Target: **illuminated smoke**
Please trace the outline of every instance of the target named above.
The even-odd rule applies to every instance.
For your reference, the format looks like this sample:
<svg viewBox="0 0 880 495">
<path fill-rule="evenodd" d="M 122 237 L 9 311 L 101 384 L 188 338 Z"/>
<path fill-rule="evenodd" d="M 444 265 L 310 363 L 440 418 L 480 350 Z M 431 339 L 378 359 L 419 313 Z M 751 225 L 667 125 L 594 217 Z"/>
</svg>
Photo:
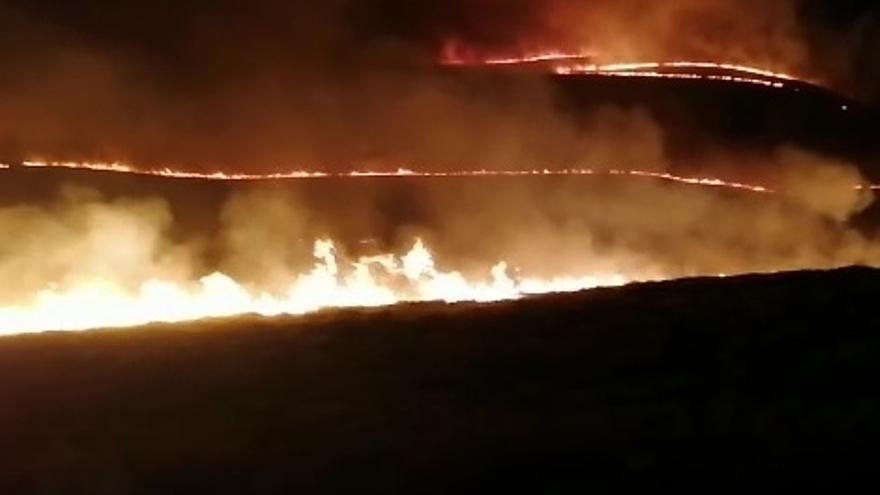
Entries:
<svg viewBox="0 0 880 495">
<path fill-rule="evenodd" d="M 387 198 L 378 189 L 319 208 L 299 197 L 268 188 L 237 193 L 217 212 L 218 231 L 180 233 L 172 208 L 162 199 L 113 199 L 85 189 L 64 189 L 53 203 L 0 208 L 0 332 L 75 329 L 253 313 L 302 313 L 326 307 L 373 305 L 425 300 L 491 300 L 652 279 L 880 263 L 876 241 L 848 225 L 848 219 L 871 204 L 873 193 L 854 165 L 798 150 L 782 149 L 744 160 L 737 149 L 712 149 L 723 165 L 685 174 L 670 160 L 665 130 L 646 109 L 599 106 L 574 114 L 544 77 L 506 79 L 495 73 L 451 75 L 435 68 L 438 53 L 468 61 L 549 63 L 555 73 L 634 77 L 699 78 L 785 89 L 796 83 L 788 74 L 823 81 L 791 2 L 697 0 L 649 1 L 327 1 L 323 3 L 260 1 L 243 10 L 234 2 L 183 3 L 165 15 L 147 5 L 68 3 L 58 12 L 43 2 L 12 2 L 0 10 L 0 62 L 9 76 L 0 85 L 0 157 L 2 161 L 197 179 L 351 179 L 359 176 L 444 177 L 534 176 L 535 181 L 491 191 L 474 179 L 453 193 L 436 188 Z M 537 178 L 553 174 L 593 175 L 594 188 L 567 182 L 547 190 Z M 388 218 L 388 204 L 409 214 L 399 225 Z"/>
<path fill-rule="evenodd" d="M 763 193 L 774 192 L 769 187 L 756 184 L 750 184 L 711 177 L 682 176 L 664 172 L 641 170 L 602 169 L 598 170 L 585 169 L 480 170 L 416 171 L 402 168 L 388 171 L 356 171 L 336 173 L 314 172 L 303 170 L 262 174 L 213 172 L 205 173 L 171 169 L 172 168 L 149 169 L 118 163 L 55 162 L 25 161 L 22 166 L 30 168 L 55 168 L 104 172 L 183 179 L 192 179 L 226 181 L 270 181 L 292 179 L 304 179 L 402 177 L 439 178 L 471 177 L 469 178 L 493 177 L 602 176 L 622 176 L 657 179 L 684 184 L 718 187 Z M 858 182 L 852 181 L 853 187 L 859 188 Z"/>
<path fill-rule="evenodd" d="M 794 2 L 695 0 L 656 1 L 498 0 L 466 1 L 332 0 L 320 2 L 257 1 L 245 12 L 231 2 L 195 3 L 169 10 L 147 3 L 107 5 L 75 1 L 53 6 L 44 2 L 12 2 L 0 9 L 0 62 L 10 77 L 0 85 L 0 160 L 8 163 L 26 160 L 122 161 L 153 168 L 170 164 L 190 169 L 202 166 L 234 173 L 264 173 L 302 168 L 339 172 L 379 163 L 436 170 L 550 167 L 600 167 L 596 163 L 578 163 L 579 143 L 597 140 L 557 107 L 552 89 L 532 80 L 493 91 L 472 80 L 453 81 L 434 72 L 438 55 L 451 40 L 484 58 L 517 58 L 554 51 L 559 55 L 589 57 L 588 63 L 607 68 L 634 61 L 684 61 L 745 66 L 821 81 L 839 80 L 815 69 L 809 50 Z M 741 82 L 786 84 L 753 75 L 720 75 Z M 645 77 L 650 70 L 605 70 L 626 77 Z"/>
<path fill-rule="evenodd" d="M 487 301 L 519 298 L 526 294 L 566 291 L 645 280 L 865 264 L 880 266 L 880 245 L 847 225 L 848 219 L 871 203 L 872 194 L 851 165 L 793 150 L 783 150 L 763 165 L 773 190 L 732 187 L 710 181 L 693 184 L 651 172 L 620 172 L 546 183 L 539 176 L 491 189 L 478 179 L 401 177 L 426 184 L 408 192 L 392 186 L 395 178 L 357 191 L 329 206 L 315 205 L 275 181 L 246 183 L 217 212 L 219 229 L 195 228 L 183 237 L 172 235 L 176 222 L 166 201 L 159 199 L 108 199 L 91 190 L 67 187 L 52 204 L 0 208 L 0 302 L 0 327 L 4 333 L 133 325 L 154 321 L 175 321 L 249 313 L 266 315 L 299 314 L 330 307 L 371 306 L 410 301 Z M 381 206 L 392 200 L 396 209 L 419 213 L 402 223 L 384 214 Z M 443 187 L 444 180 L 464 181 L 454 188 Z M 357 181 L 357 176 L 318 180 Z"/>
</svg>

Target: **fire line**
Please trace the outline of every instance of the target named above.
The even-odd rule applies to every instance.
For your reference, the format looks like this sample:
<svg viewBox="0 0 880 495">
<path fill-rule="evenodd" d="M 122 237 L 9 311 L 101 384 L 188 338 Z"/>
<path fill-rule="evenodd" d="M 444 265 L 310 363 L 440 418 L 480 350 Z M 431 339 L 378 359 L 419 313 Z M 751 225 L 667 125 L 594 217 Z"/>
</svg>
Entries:
<svg viewBox="0 0 880 495">
<path fill-rule="evenodd" d="M 329 308 L 388 306 L 408 302 L 439 301 L 449 303 L 512 300 L 535 294 L 569 292 L 642 281 L 667 279 L 669 274 L 642 269 L 635 271 L 596 267 L 555 276 L 537 277 L 521 272 L 503 260 L 478 271 L 483 274 L 474 278 L 455 271 L 444 271 L 435 265 L 434 253 L 419 239 L 408 252 L 400 254 L 389 253 L 354 259 L 341 258 L 332 239 L 317 239 L 314 244 L 314 264 L 312 268 L 289 274 L 289 286 L 283 293 L 270 293 L 258 287 L 248 287 L 220 271 L 192 279 L 145 278 L 134 287 L 125 287 L 112 279 L 87 277 L 72 284 L 49 286 L 32 295 L 29 301 L 0 307 L 0 335 L 49 331 L 138 326 L 154 322 L 181 322 L 246 314 L 266 316 L 305 314 Z M 624 176 L 668 181 L 687 185 L 728 188 L 766 195 L 775 191 L 768 187 L 713 178 L 683 177 L 664 172 L 614 169 L 604 170 L 583 169 L 545 170 L 419 172 L 407 169 L 337 173 L 297 171 L 262 175 L 188 172 L 171 169 L 142 170 L 120 163 L 96 163 L 28 161 L 22 165 L 28 168 L 62 168 L 174 178 L 226 181 L 387 177 L 439 177 Z"/>
<path fill-rule="evenodd" d="M 363 178 L 395 178 L 414 177 L 418 178 L 495 177 L 562 176 L 627 176 L 649 178 L 690 185 L 730 188 L 760 193 L 770 193 L 774 192 L 771 188 L 760 185 L 724 180 L 717 178 L 680 176 L 665 172 L 638 170 L 611 169 L 599 170 L 578 168 L 574 169 L 469 170 L 451 171 L 416 171 L 405 168 L 389 171 L 354 171 L 335 173 L 299 170 L 279 173 L 257 174 L 213 172 L 196 172 L 177 170 L 171 168 L 149 169 L 141 169 L 120 163 L 26 161 L 21 164 L 27 168 L 57 168 L 131 174 L 181 179 L 191 179 L 229 181 L 258 181 L 296 179 Z"/>
<path fill-rule="evenodd" d="M 180 170 L 168 167 L 155 169 L 143 169 L 117 162 L 25 161 L 21 165 L 26 168 L 55 168 L 129 174 L 180 179 L 214 180 L 221 181 L 261 181 L 307 179 L 356 178 L 455 178 L 553 176 L 627 176 L 660 180 L 688 185 L 725 188 L 760 193 L 771 193 L 778 192 L 768 186 L 727 180 L 715 177 L 682 176 L 666 172 L 632 169 L 591 169 L 585 168 L 551 169 L 489 170 L 484 169 L 449 171 L 417 171 L 406 168 L 386 171 L 362 171 L 332 172 L 297 170 L 286 172 L 262 174 L 213 172 L 199 172 Z M 869 185 L 854 185 L 855 189 L 880 190 L 880 185 Z"/>
<path fill-rule="evenodd" d="M 742 64 L 702 61 L 690 61 L 684 60 L 657 62 L 593 63 L 594 57 L 587 51 L 554 51 L 538 52 L 516 56 L 496 57 L 487 57 L 463 56 L 454 50 L 445 50 L 439 61 L 440 66 L 454 67 L 505 66 L 535 67 L 559 75 L 567 76 L 586 75 L 607 77 L 700 80 L 728 82 L 759 85 L 778 89 L 783 88 L 790 82 L 812 83 L 789 74 Z"/>
</svg>

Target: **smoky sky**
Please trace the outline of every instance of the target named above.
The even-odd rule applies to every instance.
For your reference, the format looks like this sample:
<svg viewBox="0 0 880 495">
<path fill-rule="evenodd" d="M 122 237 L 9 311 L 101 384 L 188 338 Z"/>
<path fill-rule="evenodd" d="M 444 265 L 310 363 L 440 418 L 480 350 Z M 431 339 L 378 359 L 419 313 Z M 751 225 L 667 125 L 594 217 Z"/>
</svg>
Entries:
<svg viewBox="0 0 880 495">
<path fill-rule="evenodd" d="M 205 0 L 144 2 L 8 0 L 0 2 L 0 158 L 7 160 L 30 158 L 118 160 L 149 164 L 183 164 L 189 166 L 315 167 L 324 164 L 438 156 L 438 161 L 454 162 L 464 156 L 495 158 L 501 142 L 534 142 L 546 137 L 528 122 L 545 115 L 540 127 L 554 126 L 563 137 L 572 133 L 567 122 L 554 117 L 542 88 L 518 88 L 526 95 L 513 104 L 500 98 L 474 99 L 470 90 L 428 76 L 442 47 L 451 40 L 483 53 L 519 53 L 542 47 L 585 48 L 610 61 L 643 58 L 696 58 L 755 63 L 805 74 L 869 101 L 877 98 L 880 79 L 880 9 L 871 2 L 687 0 L 663 1 L 631 0 L 437 0 L 209 1 Z M 473 144 L 475 131 L 492 127 L 500 131 Z M 525 155 L 540 155 L 544 150 L 526 149 Z M 547 149 L 562 149 L 560 141 Z"/>
</svg>

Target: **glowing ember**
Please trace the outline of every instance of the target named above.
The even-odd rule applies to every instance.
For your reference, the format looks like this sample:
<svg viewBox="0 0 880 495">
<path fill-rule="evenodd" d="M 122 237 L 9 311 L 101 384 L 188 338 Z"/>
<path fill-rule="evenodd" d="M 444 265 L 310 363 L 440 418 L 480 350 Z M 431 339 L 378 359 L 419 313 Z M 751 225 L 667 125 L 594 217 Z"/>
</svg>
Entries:
<svg viewBox="0 0 880 495">
<path fill-rule="evenodd" d="M 405 302 L 430 301 L 458 302 L 467 301 L 485 302 L 514 299 L 530 294 L 574 291 L 596 287 L 622 285 L 630 280 L 615 273 L 544 279 L 512 276 L 506 263 L 502 262 L 487 270 L 485 280 L 473 281 L 454 271 L 444 272 L 436 267 L 431 253 L 419 239 L 404 256 L 385 255 L 362 258 L 346 264 L 338 259 L 333 241 L 317 240 L 314 246 L 315 265 L 311 270 L 294 277 L 283 295 L 273 295 L 243 286 L 225 274 L 215 273 L 204 277 L 196 284 L 162 280 L 146 280 L 133 293 L 101 279 L 85 281 L 68 290 L 47 288 L 37 294 L 30 304 L 0 308 L 0 334 L 14 334 L 55 330 L 81 330 L 93 328 L 136 326 L 152 322 L 178 322 L 245 314 L 272 316 L 284 314 L 298 315 L 329 308 L 385 306 Z"/>
</svg>

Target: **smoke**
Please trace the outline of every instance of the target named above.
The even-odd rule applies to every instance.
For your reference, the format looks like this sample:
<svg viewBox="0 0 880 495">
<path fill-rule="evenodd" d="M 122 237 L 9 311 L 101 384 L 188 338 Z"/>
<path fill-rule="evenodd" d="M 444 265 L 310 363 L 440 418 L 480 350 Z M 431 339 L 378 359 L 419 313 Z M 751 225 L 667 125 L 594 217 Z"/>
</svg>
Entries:
<svg viewBox="0 0 880 495">
<path fill-rule="evenodd" d="M 460 190 L 453 206 L 440 195 L 423 197 L 424 202 L 436 206 L 433 211 L 439 226 L 433 229 L 442 252 L 452 253 L 451 259 L 466 259 L 480 252 L 483 259 L 497 252 L 525 272 L 552 275 L 569 271 L 576 273 L 610 269 L 629 274 L 661 274 L 666 277 L 830 267 L 853 264 L 877 265 L 879 252 L 877 243 L 847 224 L 849 219 L 872 203 L 873 193 L 853 188 L 861 179 L 854 167 L 800 151 L 782 150 L 757 165 L 780 192 L 766 195 L 733 193 L 725 189 L 691 188 L 625 178 L 582 182 L 571 180 L 555 183 L 525 183 L 490 192 L 479 184 Z"/>
<path fill-rule="evenodd" d="M 849 225 L 849 219 L 872 201 L 870 192 L 852 187 L 861 180 L 854 166 L 795 150 L 781 150 L 760 167 L 781 188 L 778 194 L 743 193 L 720 188 L 685 186 L 628 177 L 464 180 L 385 180 L 362 187 L 363 179 L 292 182 L 274 185 L 256 185 L 204 202 L 161 195 L 161 182 L 152 197 L 117 197 L 77 186 L 64 186 L 56 198 L 46 203 L 0 207 L 0 307 L 35 301 L 47 290 L 57 293 L 104 287 L 134 295 L 143 293 L 144 285 L 156 280 L 193 288 L 214 271 L 223 272 L 255 294 L 281 294 L 315 266 L 314 241 L 333 238 L 339 267 L 365 257 L 407 252 L 417 237 L 426 241 L 440 270 L 457 271 L 474 280 L 488 280 L 492 266 L 505 260 L 509 276 L 542 279 L 614 273 L 630 280 L 832 267 L 855 264 L 880 265 L 880 243 Z M 179 229 L 186 220 L 177 216 L 195 207 L 201 215 L 214 210 L 215 220 Z M 217 187 L 209 182 L 191 186 L 195 188 Z"/>
<path fill-rule="evenodd" d="M 269 0 L 250 4 L 243 12 L 238 2 L 82 2 L 6 1 L 0 7 L 0 61 L 7 76 L 0 84 L 0 157 L 11 163 L 23 159 L 126 161 L 137 165 L 261 172 L 300 168 L 334 170 L 358 168 L 476 168 L 600 166 L 625 149 L 630 166 L 655 167 L 662 156 L 656 135 L 636 117 L 632 124 L 582 127 L 563 107 L 556 90 L 540 80 L 441 75 L 432 68 L 442 45 L 453 39 L 482 52 L 510 54 L 545 47 L 583 47 L 608 60 L 696 58 L 750 63 L 807 74 L 823 64 L 813 58 L 814 49 L 797 2 L 677 0 L 673 2 L 548 0 L 540 1 L 465 0 L 412 2 L 399 0 L 292 2 Z M 846 46 L 866 43 L 862 37 Z"/>
<path fill-rule="evenodd" d="M 60 191 L 57 198 L 49 204 L 5 207 L 0 210 L 0 297 L 5 305 L 31 300 L 45 290 L 63 291 L 86 286 L 110 286 L 122 291 L 133 291 L 146 281 L 153 279 L 188 281 L 199 268 L 195 244 L 169 242 L 169 231 L 174 221 L 167 203 L 161 199 L 107 199 L 95 190 L 76 186 L 65 186 Z"/>
<path fill-rule="evenodd" d="M 880 96 L 880 66 L 876 55 L 880 46 L 880 10 L 875 2 L 832 2 L 820 0 L 802 0 L 798 2 L 800 19 L 803 26 L 805 43 L 809 50 L 811 63 L 817 73 L 824 75 L 826 79 L 837 87 L 843 88 L 861 99 L 877 103 Z"/>
<path fill-rule="evenodd" d="M 802 40 L 793 2 L 784 1 L 768 2 L 757 0 L 678 0 L 671 2 L 659 2 L 647 0 L 613 1 L 549 1 L 548 24 L 551 32 L 559 33 L 569 45 L 590 47 L 599 60 L 714 60 L 735 63 L 748 63 L 782 71 L 803 72 L 807 56 Z"/>
<path fill-rule="evenodd" d="M 866 187 L 867 183 L 855 166 L 829 157 L 821 157 L 790 148 L 782 148 L 776 157 L 779 161 L 778 170 L 779 176 L 776 181 L 780 188 L 789 199 L 808 209 L 837 221 L 842 222 L 867 208 L 874 200 L 873 193 Z"/>
</svg>

